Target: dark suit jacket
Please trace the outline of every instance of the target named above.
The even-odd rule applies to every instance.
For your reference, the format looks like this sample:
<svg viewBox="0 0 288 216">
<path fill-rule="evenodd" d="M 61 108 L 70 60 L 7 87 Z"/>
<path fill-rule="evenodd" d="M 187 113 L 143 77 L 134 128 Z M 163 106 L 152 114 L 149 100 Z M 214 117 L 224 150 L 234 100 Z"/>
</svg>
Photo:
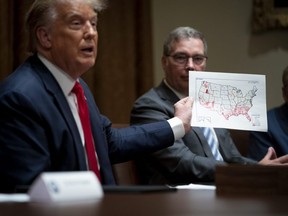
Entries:
<svg viewBox="0 0 288 216">
<path fill-rule="evenodd" d="M 19 185 L 30 185 L 35 178 L 42 172 L 47 171 L 74 171 L 87 170 L 84 151 L 80 136 L 70 108 L 64 95 L 60 87 L 53 76 L 35 54 L 30 57 L 0 85 L 0 192 L 11 192 Z M 174 136 L 170 126 L 166 120 L 156 124 L 120 129 L 111 128 L 111 122 L 105 117 L 100 114 L 92 95 L 87 86 L 82 80 L 80 80 L 85 92 L 90 112 L 91 124 L 96 149 L 99 161 L 102 180 L 102 184 L 115 184 L 111 166 L 111 163 L 116 163 L 131 159 L 141 152 L 146 152 L 155 151 L 173 144 L 174 140 Z"/>
<path fill-rule="evenodd" d="M 241 156 L 231 138 L 228 130 L 222 129 L 215 129 L 216 134 L 219 142 L 219 150 L 225 162 L 220 162 L 215 160 L 208 144 L 200 128 L 193 127 L 193 129 L 188 133 L 182 139 L 175 141 L 174 145 L 165 149 L 159 151 L 152 154 L 147 154 L 137 161 L 140 171 L 140 175 L 144 183 L 155 184 L 185 184 L 193 182 L 213 182 L 214 178 L 215 168 L 217 164 L 232 163 L 238 163 L 243 164 L 256 162 Z M 131 123 L 134 124 L 154 122 L 171 118 L 173 115 L 174 109 L 173 104 L 177 102 L 179 99 L 163 82 L 157 87 L 152 89 L 138 99 L 135 103 L 131 112 Z"/>
</svg>

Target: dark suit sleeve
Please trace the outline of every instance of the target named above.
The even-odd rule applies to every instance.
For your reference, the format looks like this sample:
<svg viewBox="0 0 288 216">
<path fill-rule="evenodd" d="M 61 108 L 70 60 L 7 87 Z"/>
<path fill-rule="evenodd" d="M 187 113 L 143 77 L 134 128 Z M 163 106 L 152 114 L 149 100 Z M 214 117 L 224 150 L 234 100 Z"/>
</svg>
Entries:
<svg viewBox="0 0 288 216">
<path fill-rule="evenodd" d="M 128 160 L 135 159 L 140 155 L 147 153 L 151 153 L 167 147 L 173 145 L 174 139 L 174 135 L 172 129 L 167 121 L 162 121 L 153 123 L 127 127 L 125 128 L 113 128 L 107 124 L 105 131 L 108 143 L 109 149 L 109 156 L 112 163 L 116 163 L 123 162 Z M 107 118 L 104 117 L 103 121 L 107 121 Z"/>
</svg>

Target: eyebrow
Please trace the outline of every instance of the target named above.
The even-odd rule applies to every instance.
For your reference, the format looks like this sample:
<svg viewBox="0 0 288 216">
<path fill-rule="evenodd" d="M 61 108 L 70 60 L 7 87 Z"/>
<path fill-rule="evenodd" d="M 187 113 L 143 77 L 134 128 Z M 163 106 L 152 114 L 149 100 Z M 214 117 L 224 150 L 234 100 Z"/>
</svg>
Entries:
<svg viewBox="0 0 288 216">
<path fill-rule="evenodd" d="M 69 11 L 66 13 L 62 15 L 67 19 L 75 17 L 82 17 L 88 15 L 86 14 L 83 15 L 83 14 L 76 11 Z M 90 16 L 92 17 L 88 19 L 97 19 L 98 17 L 98 13 L 93 10 L 94 12 L 93 16 Z"/>
</svg>

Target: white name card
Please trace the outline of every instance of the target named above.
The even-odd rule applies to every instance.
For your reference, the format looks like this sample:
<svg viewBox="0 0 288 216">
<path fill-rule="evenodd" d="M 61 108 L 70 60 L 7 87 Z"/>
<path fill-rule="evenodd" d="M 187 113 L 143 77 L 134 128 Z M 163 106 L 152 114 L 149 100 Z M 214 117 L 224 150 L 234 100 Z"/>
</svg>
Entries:
<svg viewBox="0 0 288 216">
<path fill-rule="evenodd" d="M 33 183 L 28 193 L 31 201 L 38 202 L 54 202 L 65 201 L 63 202 L 71 201 L 94 200 L 99 199 L 103 197 L 103 190 L 101 184 L 96 176 L 93 172 L 89 171 L 78 171 L 76 172 L 52 172 L 42 173 Z"/>
</svg>

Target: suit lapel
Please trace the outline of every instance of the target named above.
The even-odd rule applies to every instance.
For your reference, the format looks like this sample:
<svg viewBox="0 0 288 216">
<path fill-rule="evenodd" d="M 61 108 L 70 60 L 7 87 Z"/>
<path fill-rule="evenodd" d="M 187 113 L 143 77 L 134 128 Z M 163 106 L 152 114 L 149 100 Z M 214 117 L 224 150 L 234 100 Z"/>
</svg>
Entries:
<svg viewBox="0 0 288 216">
<path fill-rule="evenodd" d="M 155 88 L 155 90 L 161 99 L 165 101 L 169 101 L 170 105 L 169 106 L 169 111 L 171 116 L 174 116 L 174 106 L 173 106 L 179 99 L 173 91 L 165 85 L 164 81 L 163 80 L 159 86 Z M 197 127 L 193 127 L 193 131 L 195 132 L 199 139 L 205 154 L 209 157 L 214 157 L 211 151 L 210 147 L 207 142 L 206 138 L 205 138 L 201 129 Z"/>
<path fill-rule="evenodd" d="M 165 101 L 167 100 L 174 105 L 175 103 L 179 101 L 179 99 L 176 95 L 170 88 L 165 85 L 164 81 L 162 81 L 159 86 L 156 87 L 155 90 L 160 97 L 161 98 Z"/>
<path fill-rule="evenodd" d="M 219 147 L 218 145 L 219 151 L 224 161 L 225 161 L 226 157 L 227 159 L 226 154 L 225 148 L 222 148 L 223 146 L 219 144 L 222 143 L 221 140 L 221 136 L 219 136 L 223 134 L 222 130 L 223 132 L 223 129 L 218 128 L 214 128 L 218 141 L 219 145 Z M 228 156 L 229 154 L 229 153 L 227 154 Z"/>
<path fill-rule="evenodd" d="M 74 141 L 75 152 L 76 152 L 78 158 L 80 171 L 81 170 L 87 170 L 87 168 L 84 150 L 79 132 L 75 121 L 72 113 L 65 96 L 62 91 L 62 90 L 57 82 L 53 76 L 50 72 L 40 60 L 35 56 L 33 56 L 33 61 L 35 61 L 36 68 L 35 68 L 45 87 L 47 91 L 53 98 L 56 105 L 61 113 L 67 124 L 66 124 L 70 131 Z"/>
<path fill-rule="evenodd" d="M 87 170 L 87 166 L 86 162 L 84 149 L 83 146 L 79 132 L 73 116 L 69 106 L 65 97 L 62 92 L 58 92 L 57 94 L 54 94 L 55 100 L 58 106 L 60 111 L 65 119 L 67 126 L 71 132 L 71 134 L 73 137 L 74 142 L 78 159 L 79 159 L 79 166 L 81 170 Z"/>
<path fill-rule="evenodd" d="M 104 134 L 104 131 L 103 127 L 107 126 L 109 126 L 105 124 L 103 119 L 105 119 L 100 113 L 96 104 L 93 96 L 91 92 L 85 83 L 80 80 L 86 96 L 89 110 L 90 118 L 91 127 L 94 140 L 94 142 L 100 166 L 100 170 L 101 176 L 103 182 L 111 184 L 115 184 L 115 181 L 112 168 L 109 157 L 108 158 L 109 151 L 109 147 L 106 138 L 106 134 Z M 101 167 L 103 167 L 106 169 L 101 169 Z"/>
<path fill-rule="evenodd" d="M 193 129 L 198 136 L 198 137 L 200 140 L 200 144 L 201 144 L 204 151 L 207 156 L 210 157 L 214 158 L 213 154 L 212 153 L 211 149 L 202 131 L 200 127 L 193 127 Z"/>
<path fill-rule="evenodd" d="M 164 81 L 162 81 L 159 86 L 158 86 L 155 88 L 154 89 L 160 98 L 164 101 L 163 106 L 165 106 L 169 113 L 170 117 L 174 117 L 174 104 L 178 102 L 179 100 L 179 99 L 176 95 L 170 88 L 165 85 Z M 168 101 L 168 106 L 167 104 Z"/>
</svg>

